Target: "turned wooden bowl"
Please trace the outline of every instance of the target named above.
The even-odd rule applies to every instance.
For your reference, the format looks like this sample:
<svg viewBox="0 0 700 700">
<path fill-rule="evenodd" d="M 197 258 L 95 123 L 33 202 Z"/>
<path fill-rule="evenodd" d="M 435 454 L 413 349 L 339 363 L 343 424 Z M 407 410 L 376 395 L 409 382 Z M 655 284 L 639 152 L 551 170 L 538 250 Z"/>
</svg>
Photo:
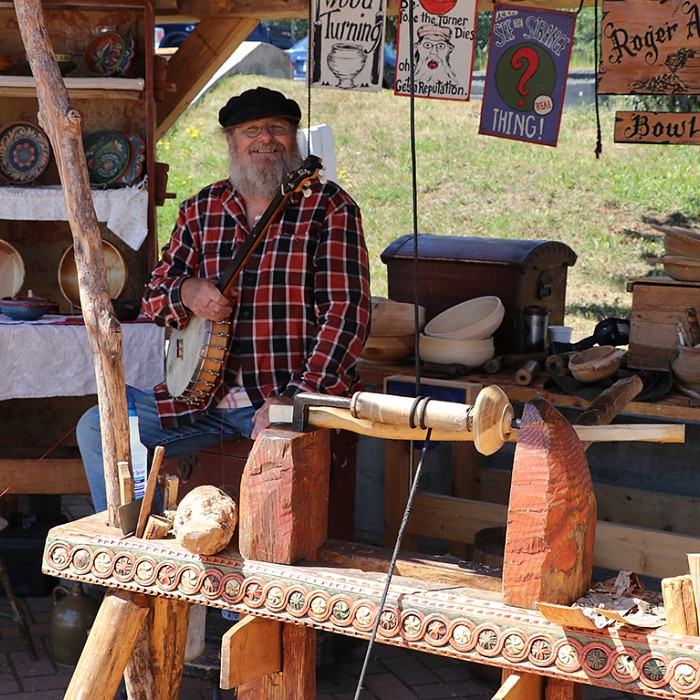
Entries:
<svg viewBox="0 0 700 700">
<path fill-rule="evenodd" d="M 653 258 L 649 260 L 652 262 L 658 262 L 663 264 L 665 273 L 673 279 L 680 281 L 690 281 L 695 282 L 700 281 L 700 258 L 684 256 L 666 256 L 662 258 Z"/>
<path fill-rule="evenodd" d="M 372 337 L 406 336 L 415 332 L 415 313 L 413 304 L 398 302 L 389 299 L 378 297 L 371 297 L 371 322 L 370 333 Z M 422 331 L 425 324 L 425 307 L 418 306 L 418 315 L 419 331 Z"/>
<path fill-rule="evenodd" d="M 467 340 L 487 339 L 497 330 L 504 318 L 505 308 L 500 298 L 493 296 L 484 296 L 465 301 L 449 308 L 437 315 L 426 324 L 424 331 L 426 335 L 434 337 Z"/>
<path fill-rule="evenodd" d="M 653 228 L 664 233 L 664 243 L 666 254 L 670 256 L 676 256 L 700 258 L 700 231 L 677 227 L 673 227 L 652 225 Z"/>
<path fill-rule="evenodd" d="M 407 359 L 414 355 L 414 334 L 408 334 L 401 336 L 378 336 L 370 335 L 367 339 L 360 356 L 365 361 L 376 363 L 388 363 L 395 362 Z"/>
<path fill-rule="evenodd" d="M 596 346 L 575 354 L 569 360 L 569 369 L 574 378 L 582 382 L 589 383 L 596 382 L 611 376 L 618 369 L 626 351 L 612 346 L 602 345 L 604 346 Z"/>
</svg>

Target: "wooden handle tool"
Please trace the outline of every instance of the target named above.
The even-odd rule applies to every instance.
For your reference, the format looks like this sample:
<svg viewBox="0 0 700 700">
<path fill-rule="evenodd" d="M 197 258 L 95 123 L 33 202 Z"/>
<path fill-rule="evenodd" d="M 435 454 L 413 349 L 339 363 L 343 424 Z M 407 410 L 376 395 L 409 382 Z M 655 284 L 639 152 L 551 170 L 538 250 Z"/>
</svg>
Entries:
<svg viewBox="0 0 700 700">
<path fill-rule="evenodd" d="M 154 455 L 151 466 L 142 502 L 135 534 L 139 539 L 143 536 L 150 512 L 156 487 L 158 474 L 163 460 L 165 449 L 161 446 L 157 446 L 154 451 Z"/>
<path fill-rule="evenodd" d="M 515 376 L 515 380 L 517 384 L 525 386 L 530 384 L 540 371 L 540 363 L 534 360 L 529 360 L 516 371 Z"/>
</svg>

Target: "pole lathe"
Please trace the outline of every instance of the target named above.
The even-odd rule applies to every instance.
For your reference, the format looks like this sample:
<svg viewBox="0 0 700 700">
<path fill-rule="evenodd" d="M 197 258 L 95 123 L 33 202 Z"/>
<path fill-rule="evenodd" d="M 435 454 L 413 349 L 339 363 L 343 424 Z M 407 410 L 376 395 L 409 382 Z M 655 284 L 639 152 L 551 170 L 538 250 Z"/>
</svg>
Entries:
<svg viewBox="0 0 700 700">
<path fill-rule="evenodd" d="M 341 429 L 373 437 L 397 440 L 420 440 L 428 428 L 432 429 L 431 439 L 435 441 L 474 441 L 476 450 L 485 455 L 495 454 L 506 442 L 516 442 L 519 434 L 519 421 L 514 419 L 514 410 L 505 393 L 500 387 L 493 385 L 481 389 L 473 405 L 434 400 L 424 397 L 415 398 L 361 391 L 348 398 L 305 393 L 295 396 L 294 406 L 272 406 L 270 412 L 272 423 L 291 423 L 294 430 L 303 431 L 311 426 L 332 429 Z M 637 441 L 667 443 L 683 443 L 684 439 L 684 424 L 621 424 L 617 425 L 576 425 L 572 427 L 583 442 Z"/>
</svg>

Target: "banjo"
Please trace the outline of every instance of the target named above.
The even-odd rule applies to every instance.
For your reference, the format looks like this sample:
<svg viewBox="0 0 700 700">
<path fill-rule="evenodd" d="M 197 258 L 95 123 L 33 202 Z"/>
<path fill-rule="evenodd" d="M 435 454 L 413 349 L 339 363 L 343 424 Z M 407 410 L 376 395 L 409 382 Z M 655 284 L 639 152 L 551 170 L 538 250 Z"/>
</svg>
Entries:
<svg viewBox="0 0 700 700">
<path fill-rule="evenodd" d="M 171 397 L 178 401 L 192 405 L 199 405 L 206 401 L 212 392 L 223 369 L 230 341 L 232 322 L 230 318 L 223 321 L 213 321 L 193 315 L 184 330 L 176 330 L 171 333 L 166 355 L 166 386 Z M 215 287 L 225 296 L 269 228 L 274 218 L 282 209 L 293 192 L 299 191 L 311 179 L 316 176 L 322 166 L 321 159 L 310 154 L 294 173 L 290 174 L 232 260 L 227 266 Z"/>
</svg>

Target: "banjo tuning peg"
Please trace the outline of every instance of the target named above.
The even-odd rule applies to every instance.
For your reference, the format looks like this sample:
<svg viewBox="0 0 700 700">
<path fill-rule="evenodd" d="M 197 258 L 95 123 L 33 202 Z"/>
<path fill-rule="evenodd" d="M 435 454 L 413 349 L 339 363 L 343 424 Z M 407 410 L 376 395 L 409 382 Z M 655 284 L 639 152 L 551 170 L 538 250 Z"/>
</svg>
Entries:
<svg viewBox="0 0 700 700">
<path fill-rule="evenodd" d="M 306 198 L 307 198 L 311 195 L 311 191 L 310 187 L 306 186 L 303 186 L 301 190 L 302 195 Z"/>
</svg>

